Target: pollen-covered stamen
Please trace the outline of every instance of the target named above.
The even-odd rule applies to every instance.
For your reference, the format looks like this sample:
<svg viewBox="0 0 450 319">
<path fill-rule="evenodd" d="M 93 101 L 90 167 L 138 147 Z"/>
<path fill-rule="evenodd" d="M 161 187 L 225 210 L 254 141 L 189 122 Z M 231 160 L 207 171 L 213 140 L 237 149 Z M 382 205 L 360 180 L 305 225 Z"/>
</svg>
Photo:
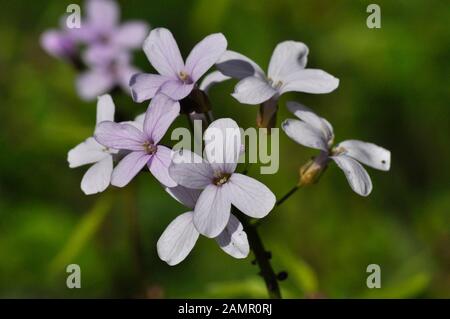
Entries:
<svg viewBox="0 0 450 319">
<path fill-rule="evenodd" d="M 213 183 L 217 186 L 220 186 L 226 183 L 229 179 L 231 175 L 232 174 L 217 172 L 214 175 Z"/>
<path fill-rule="evenodd" d="M 271 86 L 275 89 L 277 90 L 281 88 L 283 84 L 284 83 L 280 80 L 276 81 L 272 80 L 274 79 L 268 78 L 268 81 Z"/>
<path fill-rule="evenodd" d="M 332 148 L 331 153 L 332 156 L 336 156 L 344 153 L 347 151 L 344 147 L 340 146 L 338 147 L 336 147 Z"/>
<path fill-rule="evenodd" d="M 150 155 L 155 153 L 157 150 L 157 146 L 148 141 L 147 141 L 143 144 L 144 150 L 145 152 Z"/>
<path fill-rule="evenodd" d="M 184 71 L 180 71 L 178 76 L 181 81 L 187 84 L 191 84 L 192 82 L 192 80 L 188 73 L 187 73 Z"/>
</svg>

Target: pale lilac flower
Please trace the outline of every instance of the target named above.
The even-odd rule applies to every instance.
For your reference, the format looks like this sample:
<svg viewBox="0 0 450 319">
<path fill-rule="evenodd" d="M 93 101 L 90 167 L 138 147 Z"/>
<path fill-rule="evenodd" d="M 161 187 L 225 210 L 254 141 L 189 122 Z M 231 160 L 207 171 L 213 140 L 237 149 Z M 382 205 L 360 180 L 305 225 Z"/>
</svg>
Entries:
<svg viewBox="0 0 450 319">
<path fill-rule="evenodd" d="M 171 222 L 160 237 L 157 243 L 157 250 L 160 258 L 172 266 L 177 264 L 184 260 L 193 248 L 199 236 L 199 233 L 194 226 L 193 219 L 194 214 L 193 210 L 202 190 L 189 189 L 179 185 L 173 188 L 167 188 L 166 191 L 179 202 L 191 210 L 180 215 Z M 215 238 L 221 249 L 233 257 L 238 259 L 247 258 L 250 249 L 247 237 L 242 225 L 236 217 L 231 214 L 227 225 L 220 235 Z"/>
<path fill-rule="evenodd" d="M 165 146 L 158 144 L 172 123 L 178 115 L 180 107 L 178 102 L 174 101 L 163 95 L 159 95 L 153 98 L 146 112 L 142 131 L 135 125 L 124 123 L 116 123 L 109 121 L 105 121 L 98 124 L 94 135 L 96 140 L 103 145 L 114 149 L 130 151 L 119 163 L 115 168 L 112 175 L 111 184 L 118 187 L 125 187 L 139 172 L 146 165 L 155 178 L 161 183 L 169 188 L 177 185 L 168 174 L 168 170 L 171 160 L 171 149 Z"/>
<path fill-rule="evenodd" d="M 330 123 L 325 119 L 320 117 L 304 106 L 295 102 L 288 102 L 287 105 L 289 110 L 301 120 L 287 119 L 282 124 L 282 128 L 288 136 L 296 142 L 304 146 L 320 150 L 321 154 L 316 159 L 317 165 L 326 166 L 330 158 L 342 169 L 353 191 L 362 196 L 368 196 L 372 189 L 372 183 L 369 175 L 360 163 L 361 163 L 379 170 L 388 171 L 390 168 L 390 162 L 391 156 L 390 151 L 374 144 L 355 140 L 347 140 L 340 143 L 333 147 L 334 137 L 333 129 Z"/>
<path fill-rule="evenodd" d="M 284 41 L 277 45 L 272 55 L 269 65 L 267 76 L 261 68 L 254 62 L 248 58 L 238 53 L 231 51 L 227 51 L 220 59 L 216 65 L 219 70 L 226 76 L 232 77 L 240 80 L 236 86 L 233 95 L 239 102 L 246 104 L 259 104 L 272 99 L 278 99 L 281 94 L 294 91 L 319 94 L 320 93 L 328 93 L 336 89 L 339 83 L 338 79 L 324 71 L 319 69 L 306 69 L 307 57 L 309 51 L 306 45 L 300 42 L 290 41 Z"/>
<path fill-rule="evenodd" d="M 164 28 L 158 28 L 151 31 L 144 43 L 143 49 L 149 61 L 159 74 L 139 74 L 132 77 L 130 84 L 133 98 L 136 102 L 140 102 L 150 99 L 159 92 L 161 92 L 175 100 L 180 100 L 190 94 L 199 78 L 210 68 L 216 63 L 219 58 L 225 51 L 228 43 L 222 33 L 212 34 L 206 37 L 194 47 L 184 63 L 176 42 L 171 32 Z"/>
<path fill-rule="evenodd" d="M 85 174 L 83 177 L 81 184 L 81 189 L 86 195 L 98 193 L 104 191 L 110 183 L 113 169 L 113 156 L 119 152 L 114 149 L 106 147 L 98 143 L 92 136 L 85 140 L 85 141 L 69 151 L 67 159 L 71 168 L 77 167 L 88 164 L 93 164 Z M 115 109 L 114 103 L 110 95 L 103 95 L 98 98 L 97 107 L 97 124 L 103 121 L 113 121 Z"/>
<path fill-rule="evenodd" d="M 78 53 L 77 50 L 77 40 L 73 33 L 70 29 L 63 29 L 61 30 L 52 29 L 46 31 L 41 35 L 40 40 L 41 47 L 49 54 L 57 58 L 66 59 L 70 60 L 75 59 Z"/>
<path fill-rule="evenodd" d="M 219 119 L 210 124 L 204 134 L 206 159 L 205 161 L 189 151 L 183 150 L 175 154 L 169 169 L 170 175 L 178 184 L 190 188 L 203 190 L 195 206 L 193 220 L 196 229 L 202 234 L 211 238 L 218 236 L 224 229 L 228 223 L 230 218 L 231 204 L 249 217 L 261 218 L 267 215 L 275 205 L 275 196 L 264 184 L 250 177 L 235 172 L 241 151 L 241 134 L 236 122 L 230 119 Z"/>
</svg>

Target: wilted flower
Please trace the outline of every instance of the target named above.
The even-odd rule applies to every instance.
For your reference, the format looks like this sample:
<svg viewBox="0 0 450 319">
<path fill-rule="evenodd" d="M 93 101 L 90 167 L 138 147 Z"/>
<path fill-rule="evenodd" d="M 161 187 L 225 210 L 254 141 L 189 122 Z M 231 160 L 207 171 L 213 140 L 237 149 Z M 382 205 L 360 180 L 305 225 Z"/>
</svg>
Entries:
<svg viewBox="0 0 450 319">
<path fill-rule="evenodd" d="M 157 250 L 160 258 L 172 266 L 177 264 L 184 260 L 193 248 L 199 236 L 199 232 L 195 228 L 193 221 L 194 211 L 189 211 L 180 215 L 171 222 L 160 237 L 157 243 Z M 247 257 L 249 250 L 249 245 L 246 234 L 242 225 L 236 217 L 231 214 L 227 225 L 220 235 L 215 238 L 220 247 L 227 253 L 233 257 L 239 259 Z M 189 189 L 182 186 L 166 189 L 174 198 L 189 209 L 193 210 L 202 190 Z"/>
<path fill-rule="evenodd" d="M 127 123 L 116 123 L 109 121 L 105 121 L 98 124 L 94 135 L 96 140 L 103 145 L 116 149 L 130 151 L 119 163 L 114 170 L 112 176 L 111 184 L 119 187 L 123 187 L 129 183 L 146 164 L 155 178 L 164 185 L 170 187 L 176 186 L 176 184 L 170 177 L 168 173 L 168 168 L 171 161 L 171 149 L 162 145 L 157 145 L 179 113 L 179 103 L 161 94 L 153 98 L 146 112 L 142 130 L 138 129 L 138 125 L 134 125 Z"/>
<path fill-rule="evenodd" d="M 160 73 L 158 74 L 137 74 L 131 79 L 130 83 L 133 99 L 138 102 L 140 102 L 150 99 L 159 92 L 161 92 L 175 100 L 180 100 L 187 96 L 193 89 L 198 79 L 210 68 L 216 63 L 219 58 L 225 51 L 227 46 L 227 42 L 223 34 L 219 33 L 210 35 L 206 37 L 193 48 L 184 64 L 177 44 L 170 31 L 164 28 L 158 28 L 151 31 L 144 43 L 143 49 L 153 67 Z"/>
<path fill-rule="evenodd" d="M 301 120 L 289 119 L 285 120 L 282 124 L 282 128 L 289 137 L 299 144 L 312 148 L 320 150 L 321 154 L 311 164 L 312 170 L 309 169 L 302 173 L 311 172 L 320 173 L 331 158 L 342 169 L 352 189 L 360 195 L 365 196 L 369 195 L 372 189 L 372 182 L 367 172 L 359 162 L 379 170 L 388 171 L 390 168 L 390 151 L 374 144 L 355 140 L 347 140 L 340 143 L 333 147 L 334 137 L 333 129 L 330 123 L 326 120 L 318 116 L 309 109 L 304 106 L 294 102 L 288 102 L 287 105 L 289 110 Z M 314 178 L 314 177 L 305 176 L 302 178 Z"/>
<path fill-rule="evenodd" d="M 219 119 L 210 124 L 204 134 L 206 159 L 196 158 L 195 154 L 185 150 L 175 154 L 171 165 L 169 169 L 170 175 L 178 184 L 190 188 L 203 190 L 195 206 L 193 219 L 196 229 L 202 234 L 211 238 L 218 236 L 225 228 L 230 218 L 231 204 L 249 217 L 261 218 L 267 215 L 273 208 L 276 200 L 274 194 L 262 183 L 250 177 L 235 172 L 241 151 L 241 134 L 236 122 L 230 119 Z"/>
<path fill-rule="evenodd" d="M 104 191 L 110 183 L 113 169 L 113 155 L 119 151 L 106 147 L 98 143 L 92 136 L 85 140 L 85 141 L 69 151 L 68 156 L 69 167 L 73 168 L 88 164 L 96 163 L 90 167 L 83 177 L 81 184 L 81 188 L 85 194 L 93 194 Z M 103 95 L 98 98 L 97 107 L 97 124 L 103 121 L 113 121 L 114 119 L 115 105 L 110 95 Z"/>
</svg>

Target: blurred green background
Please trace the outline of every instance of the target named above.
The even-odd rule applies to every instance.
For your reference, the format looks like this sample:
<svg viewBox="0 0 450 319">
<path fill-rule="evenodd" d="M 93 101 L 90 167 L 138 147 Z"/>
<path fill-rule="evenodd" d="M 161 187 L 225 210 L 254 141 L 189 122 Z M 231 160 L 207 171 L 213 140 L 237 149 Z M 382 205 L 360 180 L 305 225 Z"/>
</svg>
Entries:
<svg viewBox="0 0 450 319">
<path fill-rule="evenodd" d="M 352 138 L 373 142 L 392 150 L 392 169 L 388 173 L 368 169 L 374 184 L 373 193 L 367 198 L 360 197 L 351 191 L 343 174 L 334 164 L 329 167 L 319 184 L 303 189 L 270 215 L 260 230 L 267 248 L 272 251 L 275 270 L 288 270 L 289 278 L 281 284 L 284 295 L 291 298 L 335 297 L 450 297 L 450 156 L 449 139 L 450 9 L 447 1 L 377 1 L 382 11 L 382 29 L 367 29 L 366 24 L 368 1 L 222 0 L 169 0 L 161 1 L 120 1 L 123 19 L 144 19 L 153 27 L 162 26 L 171 29 L 185 57 L 196 42 L 209 33 L 223 32 L 228 39 L 229 48 L 247 55 L 266 68 L 274 46 L 281 41 L 291 39 L 305 42 L 310 47 L 309 66 L 326 70 L 340 79 L 340 86 L 334 93 L 322 95 L 292 94 L 282 97 L 279 121 L 290 116 L 283 105 L 287 99 L 295 99 L 313 108 L 334 125 L 337 141 Z M 186 209 L 169 197 L 149 174 L 142 174 L 125 189 L 111 189 L 101 195 L 85 196 L 78 186 L 86 168 L 69 169 L 66 159 L 67 151 L 92 134 L 95 117 L 95 102 L 81 102 L 74 89 L 75 72 L 68 64 L 47 55 L 39 46 L 39 36 L 46 29 L 55 27 L 70 1 L 1 1 L 0 23 L 0 297 L 266 297 L 266 292 L 251 258 L 236 260 L 223 253 L 212 240 L 201 238 L 188 258 L 173 268 L 158 259 L 155 244 L 168 223 Z M 281 133 L 281 165 L 277 175 L 259 176 L 255 166 L 249 174 L 261 179 L 280 197 L 295 184 L 298 167 L 316 153 L 294 143 Z M 231 96 L 235 80 L 212 88 L 210 94 L 216 117 L 234 116 L 242 127 L 253 126 L 257 107 L 239 105 Z M 66 264 L 79 263 L 82 273 L 82 289 L 66 288 Z M 366 266 L 372 263 L 381 265 L 382 289 L 366 288 Z M 146 104 L 134 104 L 128 96 L 116 99 L 116 106 L 131 116 L 144 112 Z M 140 50 L 134 59 L 141 69 L 150 72 L 151 67 Z M 182 117 L 176 124 L 186 125 Z"/>
</svg>

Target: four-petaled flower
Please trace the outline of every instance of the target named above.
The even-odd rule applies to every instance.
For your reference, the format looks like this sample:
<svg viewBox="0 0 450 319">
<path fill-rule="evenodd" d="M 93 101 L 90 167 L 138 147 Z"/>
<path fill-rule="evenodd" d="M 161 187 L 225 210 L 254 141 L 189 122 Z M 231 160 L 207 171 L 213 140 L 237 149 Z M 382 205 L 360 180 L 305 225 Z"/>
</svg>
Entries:
<svg viewBox="0 0 450 319">
<path fill-rule="evenodd" d="M 199 236 L 199 232 L 195 228 L 193 221 L 194 212 L 193 210 L 202 190 L 189 189 L 179 185 L 173 188 L 166 188 L 166 190 L 172 197 L 191 210 L 180 215 L 171 222 L 160 237 L 157 243 L 157 250 L 160 258 L 172 266 L 177 264 L 184 260 L 193 248 Z M 228 223 L 223 231 L 215 239 L 223 251 L 235 258 L 240 259 L 247 257 L 250 249 L 247 237 L 242 225 L 236 217 L 231 214 Z"/>
<path fill-rule="evenodd" d="M 235 172 L 241 149 L 241 134 L 236 122 L 230 119 L 218 119 L 210 124 L 204 135 L 206 160 L 199 158 L 194 153 L 184 150 L 174 154 L 173 160 L 169 169 L 170 175 L 179 185 L 194 189 L 203 189 L 194 209 L 193 221 L 196 228 L 201 234 L 211 238 L 218 236 L 224 230 L 230 219 L 231 204 L 249 217 L 261 218 L 267 215 L 273 208 L 276 200 L 274 194 L 262 183 L 250 177 Z"/>
<path fill-rule="evenodd" d="M 73 168 L 88 164 L 95 163 L 85 174 L 81 182 L 81 188 L 84 193 L 88 195 L 104 191 L 110 183 L 113 169 L 113 156 L 119 152 L 112 148 L 106 147 L 98 143 L 93 137 L 89 137 L 84 141 L 68 152 L 68 157 L 69 167 Z M 103 95 L 98 98 L 97 107 L 97 124 L 104 121 L 113 121 L 115 109 L 114 103 L 110 95 Z"/>
<path fill-rule="evenodd" d="M 153 98 L 147 110 L 141 131 L 137 125 L 133 125 L 126 123 L 116 123 L 109 121 L 105 121 L 98 124 L 94 135 L 96 140 L 101 144 L 115 149 L 129 151 L 129 152 L 119 163 L 114 169 L 111 180 L 111 184 L 115 186 L 122 187 L 126 186 L 139 172 L 146 165 L 155 178 L 164 185 L 168 187 L 173 187 L 177 185 L 168 174 L 168 170 L 171 160 L 171 149 L 162 145 L 158 144 L 172 123 L 178 115 L 180 107 L 179 103 L 161 94 Z"/>
<path fill-rule="evenodd" d="M 315 159 L 315 164 L 322 167 L 326 166 L 329 159 L 332 159 L 343 171 L 352 189 L 358 194 L 364 196 L 369 195 L 372 189 L 372 183 L 370 177 L 364 168 L 359 162 L 379 170 L 388 171 L 390 168 L 390 160 L 391 156 L 390 151 L 371 143 L 364 142 L 357 140 L 347 140 L 340 143 L 333 147 L 334 137 L 333 129 L 330 123 L 326 120 L 318 116 L 306 107 L 295 102 L 288 102 L 287 105 L 289 110 L 301 120 L 287 119 L 282 124 L 282 128 L 288 136 L 296 142 L 304 146 L 320 150 L 321 154 Z"/>
<path fill-rule="evenodd" d="M 225 51 L 227 46 L 227 42 L 223 34 L 219 33 L 210 35 L 206 37 L 194 47 L 184 63 L 176 42 L 171 32 L 164 28 L 158 28 L 151 31 L 144 43 L 143 49 L 153 67 L 160 73 L 158 74 L 138 74 L 133 76 L 130 83 L 133 98 L 136 102 L 140 102 L 150 99 L 158 93 L 161 92 L 175 100 L 180 100 L 190 94 L 199 78 L 210 68 L 214 65 Z"/>
</svg>

